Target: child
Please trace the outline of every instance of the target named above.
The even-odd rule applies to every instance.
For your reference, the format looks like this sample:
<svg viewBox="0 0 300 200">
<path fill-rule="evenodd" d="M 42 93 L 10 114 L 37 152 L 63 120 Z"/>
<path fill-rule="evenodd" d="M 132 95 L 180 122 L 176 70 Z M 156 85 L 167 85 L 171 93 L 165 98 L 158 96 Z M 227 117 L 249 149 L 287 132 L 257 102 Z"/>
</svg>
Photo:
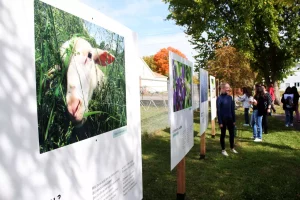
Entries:
<svg viewBox="0 0 300 200">
<path fill-rule="evenodd" d="M 242 88 L 243 92 L 243 95 L 238 97 L 238 101 L 239 101 L 243 103 L 244 112 L 244 116 L 245 122 L 244 126 L 249 126 L 249 109 L 251 105 L 249 101 L 250 99 L 250 93 L 249 93 L 247 88 L 245 87 Z"/>
</svg>

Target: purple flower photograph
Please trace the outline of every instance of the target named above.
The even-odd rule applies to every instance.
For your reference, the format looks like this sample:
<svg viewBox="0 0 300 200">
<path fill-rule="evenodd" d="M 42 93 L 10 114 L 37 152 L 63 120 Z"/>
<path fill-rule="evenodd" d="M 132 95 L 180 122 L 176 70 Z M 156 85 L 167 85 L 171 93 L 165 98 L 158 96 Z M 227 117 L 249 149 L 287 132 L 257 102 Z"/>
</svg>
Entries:
<svg viewBox="0 0 300 200">
<path fill-rule="evenodd" d="M 191 67 L 188 66 L 175 60 L 172 60 L 173 72 L 173 110 L 174 112 L 182 110 L 188 108 L 192 106 L 192 71 Z"/>
</svg>

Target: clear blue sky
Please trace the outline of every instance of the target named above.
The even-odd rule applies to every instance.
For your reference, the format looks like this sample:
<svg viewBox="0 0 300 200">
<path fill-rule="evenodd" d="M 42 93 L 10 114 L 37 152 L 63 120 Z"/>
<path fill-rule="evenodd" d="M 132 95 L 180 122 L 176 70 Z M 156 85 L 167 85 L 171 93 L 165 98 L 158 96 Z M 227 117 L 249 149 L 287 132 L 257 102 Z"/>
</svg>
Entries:
<svg viewBox="0 0 300 200">
<path fill-rule="evenodd" d="M 107 0 L 103 1 L 97 0 L 80 0 L 80 1 L 114 19 L 136 32 L 137 32 L 139 40 L 139 48 L 140 56 L 153 55 L 162 48 L 165 48 L 169 46 L 176 48 L 186 55 L 190 61 L 194 61 L 195 60 L 191 57 L 196 54 L 183 31 L 183 28 L 175 25 L 174 21 L 169 21 L 165 20 L 169 13 L 168 6 L 159 0 Z"/>
</svg>

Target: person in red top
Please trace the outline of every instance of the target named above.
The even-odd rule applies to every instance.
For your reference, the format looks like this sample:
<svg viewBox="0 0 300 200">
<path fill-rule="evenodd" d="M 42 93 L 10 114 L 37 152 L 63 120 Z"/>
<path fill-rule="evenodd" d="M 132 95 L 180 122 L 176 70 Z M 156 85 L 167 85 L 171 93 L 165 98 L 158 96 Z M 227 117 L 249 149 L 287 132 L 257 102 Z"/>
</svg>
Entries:
<svg viewBox="0 0 300 200">
<path fill-rule="evenodd" d="M 272 109 L 275 114 L 276 112 L 276 110 L 274 106 L 275 97 L 275 93 L 274 88 L 272 82 L 269 87 L 269 90 L 268 91 L 270 95 L 272 100 L 271 109 Z"/>
</svg>

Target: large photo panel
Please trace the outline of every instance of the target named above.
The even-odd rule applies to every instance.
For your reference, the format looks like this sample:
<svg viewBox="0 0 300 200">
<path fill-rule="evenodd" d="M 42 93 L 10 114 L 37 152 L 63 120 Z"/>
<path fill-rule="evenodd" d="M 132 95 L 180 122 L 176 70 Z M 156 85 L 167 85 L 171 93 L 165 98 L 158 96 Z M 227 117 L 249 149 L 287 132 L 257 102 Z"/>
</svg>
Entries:
<svg viewBox="0 0 300 200">
<path fill-rule="evenodd" d="M 66 12 L 37 0 L 34 0 L 35 51 L 36 82 L 38 113 L 39 140 L 41 153 L 49 151 L 100 134 L 119 128 L 127 125 L 126 108 L 125 67 L 125 60 L 124 37 Z"/>
<path fill-rule="evenodd" d="M 176 166 L 189 151 L 193 147 L 194 143 L 193 132 L 193 108 L 192 104 L 193 90 L 192 80 L 193 74 L 193 64 L 189 61 L 170 51 L 169 54 L 169 109 L 170 127 L 171 149 L 171 170 Z"/>
<path fill-rule="evenodd" d="M 0 180 L 0 200 L 7 200 L 16 199 L 21 200 L 36 199 L 40 200 L 47 199 L 98 200 L 110 199 L 115 200 L 121 200 L 142 199 L 142 170 L 141 141 L 139 73 L 136 69 L 136 63 L 138 59 L 137 36 L 134 32 L 116 21 L 109 18 L 98 11 L 78 1 L 44 0 L 26 0 L 4 1 L 0 0 L 6 13 L 3 19 L 4 25 L 0 23 L 1 28 L 0 35 L 0 55 L 3 61 L 0 70 L 1 89 L 0 102 L 0 118 L 3 123 L 0 129 Z"/>
</svg>

